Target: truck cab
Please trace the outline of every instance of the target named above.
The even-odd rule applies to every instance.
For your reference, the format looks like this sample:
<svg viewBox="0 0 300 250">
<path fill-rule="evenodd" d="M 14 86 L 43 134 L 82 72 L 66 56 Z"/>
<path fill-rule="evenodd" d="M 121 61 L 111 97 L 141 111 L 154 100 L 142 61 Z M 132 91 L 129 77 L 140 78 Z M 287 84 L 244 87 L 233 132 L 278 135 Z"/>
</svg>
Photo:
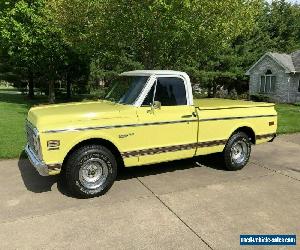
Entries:
<svg viewBox="0 0 300 250">
<path fill-rule="evenodd" d="M 198 119 L 193 100 L 192 90 L 189 77 L 185 72 L 169 71 L 134 71 L 132 72 L 126 72 L 122 74 L 127 76 L 140 74 L 149 75 L 148 81 L 141 92 L 135 103 L 137 116 L 137 122 L 140 126 L 136 127 L 129 132 L 134 133 L 133 139 L 140 145 L 143 145 L 144 152 L 139 153 L 138 165 L 151 164 L 168 160 L 169 161 L 182 158 L 194 157 L 195 152 L 195 148 L 183 150 L 176 150 L 176 146 L 192 144 L 196 142 L 198 125 L 197 123 Z M 146 152 L 150 149 L 152 153 Z M 137 148 L 142 149 L 138 145 Z"/>
</svg>

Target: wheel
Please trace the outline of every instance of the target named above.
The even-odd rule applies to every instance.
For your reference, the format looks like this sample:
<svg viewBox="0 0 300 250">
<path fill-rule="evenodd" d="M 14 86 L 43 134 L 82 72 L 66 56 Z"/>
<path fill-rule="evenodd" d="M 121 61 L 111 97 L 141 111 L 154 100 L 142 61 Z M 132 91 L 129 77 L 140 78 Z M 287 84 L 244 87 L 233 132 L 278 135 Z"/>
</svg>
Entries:
<svg viewBox="0 0 300 250">
<path fill-rule="evenodd" d="M 80 148 L 74 151 L 67 160 L 65 174 L 67 186 L 71 193 L 78 197 L 89 198 L 99 196 L 107 192 L 110 188 L 114 182 L 117 175 L 117 163 L 115 158 L 113 154 L 106 147 L 99 145 L 88 145 Z"/>
<path fill-rule="evenodd" d="M 251 143 L 248 136 L 243 132 L 237 132 L 230 137 L 226 145 L 223 153 L 224 155 L 225 164 L 227 169 L 232 171 L 241 169 L 246 165 L 249 160 L 251 151 Z"/>
</svg>

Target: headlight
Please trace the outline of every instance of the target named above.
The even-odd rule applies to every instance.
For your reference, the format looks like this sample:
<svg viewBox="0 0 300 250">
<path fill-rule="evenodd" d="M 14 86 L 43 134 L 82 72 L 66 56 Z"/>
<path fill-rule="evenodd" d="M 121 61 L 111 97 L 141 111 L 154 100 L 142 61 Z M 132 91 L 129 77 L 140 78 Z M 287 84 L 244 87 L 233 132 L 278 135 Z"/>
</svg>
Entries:
<svg viewBox="0 0 300 250">
<path fill-rule="evenodd" d="M 26 124 L 26 131 L 28 144 L 29 146 L 35 153 L 39 158 L 40 159 L 42 160 L 42 155 L 41 150 L 40 139 L 38 131 L 31 123 L 27 121 Z"/>
<path fill-rule="evenodd" d="M 33 144 L 34 150 L 37 154 L 40 160 L 41 159 L 42 159 L 41 149 L 40 138 L 37 130 L 35 127 L 33 137 Z"/>
</svg>

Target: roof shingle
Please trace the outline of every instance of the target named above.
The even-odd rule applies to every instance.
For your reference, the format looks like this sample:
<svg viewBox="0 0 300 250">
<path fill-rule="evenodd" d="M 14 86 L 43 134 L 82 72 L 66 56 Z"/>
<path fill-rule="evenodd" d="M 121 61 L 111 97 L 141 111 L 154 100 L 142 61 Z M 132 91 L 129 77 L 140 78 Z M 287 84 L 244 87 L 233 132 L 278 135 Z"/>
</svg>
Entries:
<svg viewBox="0 0 300 250">
<path fill-rule="evenodd" d="M 300 50 L 298 50 L 294 52 L 291 55 L 292 61 L 296 72 L 300 72 Z"/>
<path fill-rule="evenodd" d="M 264 54 L 256 63 L 252 65 L 250 69 L 249 68 L 245 75 L 250 75 L 251 70 L 262 60 L 267 56 L 271 57 L 271 58 L 284 68 L 286 73 L 300 73 L 300 50 L 298 50 L 290 54 L 280 53 L 269 52 Z"/>
<path fill-rule="evenodd" d="M 270 53 L 271 56 L 286 68 L 291 72 L 294 72 L 295 70 L 295 69 L 292 59 L 291 55 L 287 54 L 274 53 Z"/>
</svg>

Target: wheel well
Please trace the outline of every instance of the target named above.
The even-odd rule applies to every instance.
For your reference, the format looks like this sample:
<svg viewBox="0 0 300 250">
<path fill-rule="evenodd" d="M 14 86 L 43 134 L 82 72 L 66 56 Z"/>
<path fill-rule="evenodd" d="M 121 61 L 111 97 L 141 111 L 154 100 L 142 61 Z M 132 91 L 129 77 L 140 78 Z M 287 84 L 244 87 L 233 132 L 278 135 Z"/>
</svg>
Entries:
<svg viewBox="0 0 300 250">
<path fill-rule="evenodd" d="M 243 132 L 249 136 L 251 142 L 254 144 L 256 143 L 256 139 L 255 134 L 252 128 L 245 126 L 243 127 L 241 127 L 235 130 L 232 134 L 234 134 L 238 132 Z"/>
<path fill-rule="evenodd" d="M 94 139 L 89 139 L 82 141 L 73 147 L 68 153 L 64 159 L 63 165 L 63 169 L 64 167 L 66 162 L 72 153 L 79 148 L 85 145 L 89 145 L 94 144 L 101 145 L 105 147 L 111 151 L 116 158 L 118 168 L 123 167 L 124 167 L 124 164 L 123 159 L 120 152 L 116 146 L 111 142 L 107 140 L 99 138 L 92 138 Z"/>
</svg>

